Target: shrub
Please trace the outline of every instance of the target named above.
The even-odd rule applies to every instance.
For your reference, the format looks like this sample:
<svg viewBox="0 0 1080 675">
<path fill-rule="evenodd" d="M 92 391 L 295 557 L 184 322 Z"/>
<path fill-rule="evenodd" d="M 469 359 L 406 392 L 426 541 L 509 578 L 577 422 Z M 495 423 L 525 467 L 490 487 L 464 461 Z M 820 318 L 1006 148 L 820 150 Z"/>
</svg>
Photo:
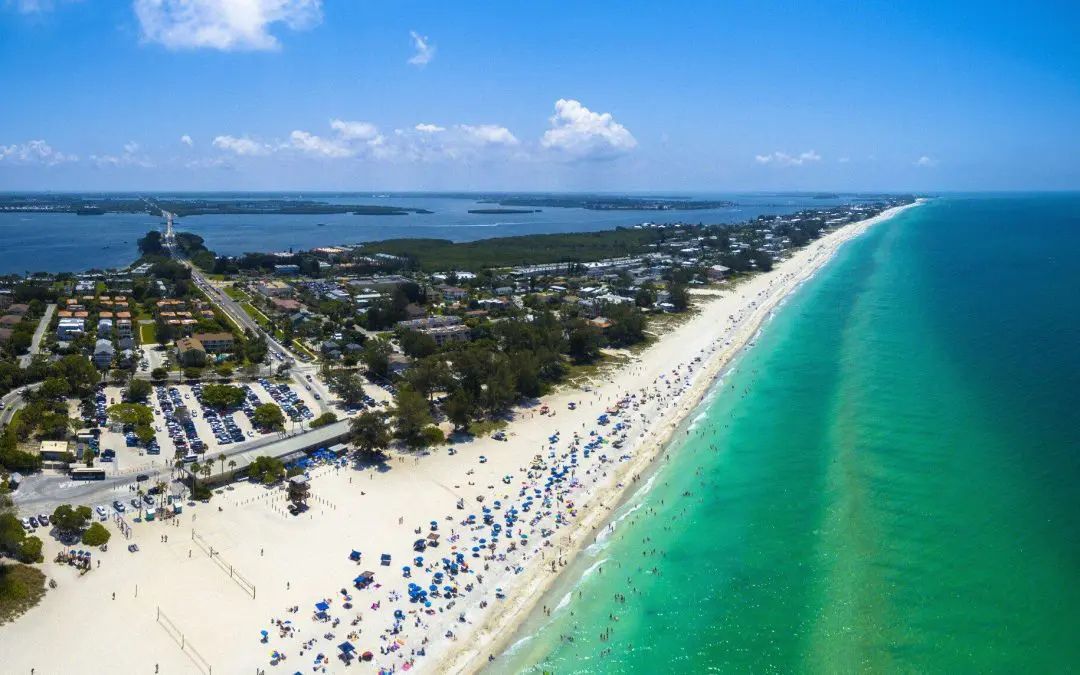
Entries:
<svg viewBox="0 0 1080 675">
<path fill-rule="evenodd" d="M 308 426 L 313 429 L 328 425 L 338 421 L 338 416 L 333 412 L 326 412 L 312 420 Z"/>
<path fill-rule="evenodd" d="M 421 432 L 421 436 L 424 446 L 430 446 L 442 444 L 445 440 L 445 436 L 441 429 L 433 425 L 431 425 L 424 428 Z"/>
<path fill-rule="evenodd" d="M 43 543 L 41 539 L 35 536 L 29 536 L 24 539 L 21 546 L 17 557 L 21 562 L 28 563 L 37 563 L 43 561 L 42 551 Z"/>
<path fill-rule="evenodd" d="M 93 522 L 83 535 L 82 540 L 83 544 L 89 546 L 100 546 L 107 543 L 111 537 L 111 533 L 99 522 Z"/>
</svg>

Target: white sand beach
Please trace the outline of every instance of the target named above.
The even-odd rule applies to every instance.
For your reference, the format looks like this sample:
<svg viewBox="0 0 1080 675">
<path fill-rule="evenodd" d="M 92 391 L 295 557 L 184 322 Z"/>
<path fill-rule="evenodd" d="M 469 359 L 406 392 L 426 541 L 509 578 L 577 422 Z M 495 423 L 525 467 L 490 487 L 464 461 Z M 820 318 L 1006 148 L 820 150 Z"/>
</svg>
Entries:
<svg viewBox="0 0 1080 675">
<path fill-rule="evenodd" d="M 504 647 L 513 631 L 579 549 L 590 544 L 624 494 L 662 453 L 672 433 L 783 298 L 827 262 L 843 243 L 910 206 L 893 209 L 825 235 L 771 270 L 727 290 L 697 294 L 697 314 L 585 390 L 561 389 L 531 409 L 518 411 L 503 442 L 484 437 L 419 456 L 395 453 L 385 465 L 369 467 L 323 465 L 313 470 L 311 510 L 299 517 L 287 515 L 284 491 L 241 483 L 169 522 L 134 522 L 130 541 L 116 531 L 106 553 L 94 551 L 91 571 L 80 577 L 72 567 L 50 562 L 61 548 L 51 537 L 46 541 L 46 574 L 58 583 L 38 606 L 0 630 L 3 673 L 278 673 L 403 671 L 476 672 Z M 434 532 L 439 546 L 417 553 L 413 542 Z M 343 659 L 339 647 L 348 641 L 355 657 L 370 651 L 371 660 Z M 364 571 L 374 572 L 374 583 L 360 590 L 353 580 Z"/>
</svg>

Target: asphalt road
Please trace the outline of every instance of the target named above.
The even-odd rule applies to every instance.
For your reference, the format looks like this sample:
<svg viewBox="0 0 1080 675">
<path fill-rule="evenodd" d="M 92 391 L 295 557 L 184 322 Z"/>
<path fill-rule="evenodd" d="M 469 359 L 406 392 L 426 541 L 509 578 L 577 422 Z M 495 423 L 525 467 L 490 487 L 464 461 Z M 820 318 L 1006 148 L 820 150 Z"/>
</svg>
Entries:
<svg viewBox="0 0 1080 675">
<path fill-rule="evenodd" d="M 31 345 L 27 354 L 19 356 L 18 361 L 20 368 L 26 368 L 29 366 L 33 356 L 39 353 L 41 342 L 57 307 L 55 304 L 49 304 L 46 308 L 45 312 L 37 327 L 33 336 Z"/>
<path fill-rule="evenodd" d="M 94 505 L 110 503 L 116 499 L 128 500 L 132 493 L 131 487 L 137 483 L 136 478 L 139 473 L 148 474 L 150 486 L 159 480 L 170 482 L 173 470 L 164 468 L 123 474 L 96 481 L 74 481 L 66 475 L 48 474 L 38 474 L 26 477 L 20 487 L 12 495 L 17 509 L 23 516 L 51 513 L 58 506 L 64 503 Z M 212 468 L 217 469 L 220 465 L 217 456 L 224 453 L 226 459 L 250 453 L 245 459 L 250 460 L 257 456 L 281 457 L 296 451 L 298 445 L 314 444 L 346 433 L 350 425 L 350 420 L 344 420 L 320 428 L 285 437 L 268 437 L 235 444 L 212 454 Z M 111 469 L 110 464 L 97 462 L 96 466 Z"/>
<path fill-rule="evenodd" d="M 25 405 L 25 401 L 22 397 L 22 390 L 35 390 L 40 387 L 42 383 L 38 382 L 15 389 L 0 399 L 4 404 L 4 408 L 0 413 L 0 426 L 6 426 L 10 421 L 16 411 Z"/>
</svg>

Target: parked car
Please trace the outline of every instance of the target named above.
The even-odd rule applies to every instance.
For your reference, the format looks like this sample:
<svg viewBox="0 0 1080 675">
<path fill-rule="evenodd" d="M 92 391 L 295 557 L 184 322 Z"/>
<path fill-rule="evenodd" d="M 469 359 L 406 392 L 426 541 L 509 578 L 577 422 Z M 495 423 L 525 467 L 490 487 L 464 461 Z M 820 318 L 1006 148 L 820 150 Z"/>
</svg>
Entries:
<svg viewBox="0 0 1080 675">
<path fill-rule="evenodd" d="M 34 528 L 38 527 L 38 522 L 36 517 L 34 516 L 30 516 L 29 519 L 29 523 L 32 528 Z"/>
<path fill-rule="evenodd" d="M 44 527 L 49 525 L 50 521 L 48 514 L 40 514 L 37 518 L 40 525 Z"/>
<path fill-rule="evenodd" d="M 126 510 L 124 504 L 119 500 L 115 500 L 112 505 L 117 512 L 123 512 Z"/>
</svg>

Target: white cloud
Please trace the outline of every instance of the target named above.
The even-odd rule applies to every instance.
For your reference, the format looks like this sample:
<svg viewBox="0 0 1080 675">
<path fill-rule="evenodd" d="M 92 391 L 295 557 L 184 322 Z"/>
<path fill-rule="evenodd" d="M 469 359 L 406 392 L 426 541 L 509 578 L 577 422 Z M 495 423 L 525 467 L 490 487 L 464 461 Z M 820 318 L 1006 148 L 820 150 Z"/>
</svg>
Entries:
<svg viewBox="0 0 1080 675">
<path fill-rule="evenodd" d="M 273 147 L 262 142 L 246 137 L 236 137 L 229 135 L 219 135 L 213 139 L 212 143 L 214 147 L 232 152 L 241 156 L 259 156 L 268 155 L 273 149 Z"/>
<path fill-rule="evenodd" d="M 192 137 L 190 135 L 184 134 L 179 139 L 182 144 L 191 148 L 194 144 Z"/>
<path fill-rule="evenodd" d="M 290 143 L 291 147 L 309 155 L 326 158 L 340 158 L 353 156 L 357 153 L 340 140 L 321 137 L 302 130 L 294 130 L 290 136 Z"/>
<path fill-rule="evenodd" d="M 505 127 L 489 124 L 473 125 L 461 124 L 456 127 L 462 131 L 466 139 L 475 142 L 482 144 L 501 145 L 517 145 L 520 141 Z"/>
<path fill-rule="evenodd" d="M 410 36 L 413 42 L 415 53 L 407 62 L 412 65 L 420 67 L 426 66 L 434 57 L 436 53 L 436 46 L 430 43 L 430 38 L 421 35 L 414 31 L 410 31 Z"/>
<path fill-rule="evenodd" d="M 134 141 L 129 141 L 123 145 L 123 152 L 118 155 L 91 155 L 89 159 L 99 167 L 119 167 L 134 166 L 146 168 L 150 168 L 155 166 L 154 162 L 144 155 L 139 154 L 140 148 L 139 144 Z"/>
<path fill-rule="evenodd" d="M 846 163 L 850 162 L 850 158 L 845 156 L 846 157 L 841 157 L 837 159 L 838 164 L 839 163 Z"/>
<path fill-rule="evenodd" d="M 553 127 L 546 131 L 540 141 L 542 147 L 562 152 L 573 158 L 610 158 L 634 149 L 637 145 L 637 141 L 627 128 L 615 121 L 610 113 L 594 113 L 576 100 L 559 99 L 555 104 L 555 115 L 549 119 Z"/>
<path fill-rule="evenodd" d="M 755 161 L 760 164 L 782 166 L 786 167 L 791 166 L 800 166 L 810 162 L 816 162 L 822 159 L 821 155 L 813 150 L 809 150 L 796 155 L 791 155 L 785 152 L 777 151 L 771 154 L 759 155 L 755 155 Z"/>
<path fill-rule="evenodd" d="M 925 155 L 923 155 L 916 160 L 914 164 L 919 167 L 933 167 L 938 164 L 938 160 Z"/>
<path fill-rule="evenodd" d="M 360 121 L 347 121 L 333 118 L 330 122 L 330 127 L 340 135 L 342 139 L 352 140 L 371 141 L 379 136 L 378 128 L 372 123 Z"/>
<path fill-rule="evenodd" d="M 78 157 L 73 154 L 69 154 L 58 151 L 53 148 L 44 140 L 32 140 L 25 143 L 9 145 L 0 145 L 0 161 L 24 164 L 41 164 L 49 166 L 78 161 Z"/>
<path fill-rule="evenodd" d="M 281 45 L 269 29 L 276 24 L 283 24 L 291 30 L 304 30 L 320 23 L 322 18 L 322 0 L 134 0 L 134 9 L 144 40 L 161 44 L 170 49 L 187 49 L 208 48 L 222 50 L 275 50 Z"/>
<path fill-rule="evenodd" d="M 293 130 L 285 140 L 259 140 L 244 136 L 219 135 L 212 140 L 213 147 L 242 156 L 282 156 L 290 153 L 325 159 L 355 158 L 382 161 L 411 162 L 453 161 L 476 161 L 520 156 L 520 141 L 508 128 L 494 124 L 444 126 L 432 123 L 422 123 L 384 135 L 374 123 L 333 118 L 328 123 L 333 133 L 322 135 L 301 129 Z"/>
</svg>

